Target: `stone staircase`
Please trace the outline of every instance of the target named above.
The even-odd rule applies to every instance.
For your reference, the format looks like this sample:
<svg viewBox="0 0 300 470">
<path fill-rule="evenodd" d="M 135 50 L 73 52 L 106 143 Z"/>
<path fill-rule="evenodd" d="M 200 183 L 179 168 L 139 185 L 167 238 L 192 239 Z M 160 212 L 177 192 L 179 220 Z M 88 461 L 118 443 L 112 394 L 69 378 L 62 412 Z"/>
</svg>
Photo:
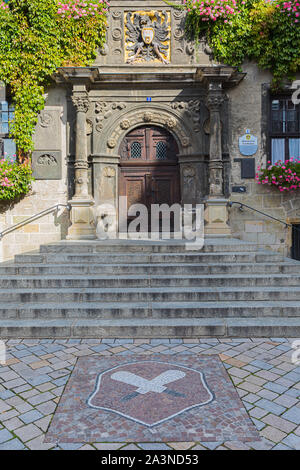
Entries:
<svg viewBox="0 0 300 470">
<path fill-rule="evenodd" d="M 41 246 L 40 251 L 16 256 L 14 262 L 0 263 L 0 338 L 22 337 L 39 338 L 80 337 L 84 338 L 107 337 L 186 337 L 215 336 L 242 337 L 277 336 L 300 337 L 300 263 L 284 257 L 276 252 L 259 250 L 256 245 L 233 239 L 206 239 L 204 247 L 199 251 L 187 251 L 184 242 L 172 240 L 155 242 L 143 241 L 112 241 L 62 242 Z"/>
</svg>

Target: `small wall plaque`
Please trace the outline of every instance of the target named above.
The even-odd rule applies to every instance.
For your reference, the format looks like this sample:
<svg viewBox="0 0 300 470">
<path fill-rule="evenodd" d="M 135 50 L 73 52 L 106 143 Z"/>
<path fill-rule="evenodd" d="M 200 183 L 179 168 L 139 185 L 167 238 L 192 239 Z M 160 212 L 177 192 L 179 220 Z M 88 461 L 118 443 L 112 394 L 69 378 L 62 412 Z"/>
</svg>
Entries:
<svg viewBox="0 0 300 470">
<path fill-rule="evenodd" d="M 244 186 L 233 186 L 232 188 L 232 192 L 239 193 L 245 193 L 246 191 L 246 187 Z"/>
<path fill-rule="evenodd" d="M 241 162 L 241 178 L 247 179 L 251 179 L 255 178 L 255 159 L 253 158 L 246 158 L 248 159 L 243 159 Z"/>
<path fill-rule="evenodd" d="M 61 151 L 52 151 L 46 150 L 44 151 L 34 151 L 32 155 L 32 161 L 33 175 L 35 179 L 40 180 L 57 180 L 61 179 L 62 175 Z"/>
<path fill-rule="evenodd" d="M 251 134 L 249 129 L 247 129 L 246 134 L 240 137 L 239 140 L 239 149 L 241 154 L 246 156 L 250 156 L 255 154 L 257 152 L 258 148 L 258 138 L 252 135 Z"/>
<path fill-rule="evenodd" d="M 240 158 L 238 159 L 234 159 L 234 162 L 240 162 L 241 164 L 241 178 L 246 179 L 251 179 L 255 178 L 255 158 L 248 158 L 244 159 Z"/>
</svg>

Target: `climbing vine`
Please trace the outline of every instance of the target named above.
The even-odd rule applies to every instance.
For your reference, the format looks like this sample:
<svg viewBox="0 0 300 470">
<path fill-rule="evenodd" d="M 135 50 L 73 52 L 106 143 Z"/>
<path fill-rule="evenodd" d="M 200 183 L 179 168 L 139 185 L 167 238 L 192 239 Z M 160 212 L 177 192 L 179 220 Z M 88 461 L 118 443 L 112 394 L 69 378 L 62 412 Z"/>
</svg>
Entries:
<svg viewBox="0 0 300 470">
<path fill-rule="evenodd" d="M 15 105 L 15 117 L 11 127 L 11 136 L 16 142 L 21 157 L 28 156 L 33 148 L 32 137 L 37 120 L 38 113 L 43 109 L 45 88 L 50 82 L 50 78 L 58 66 L 85 66 L 92 63 L 97 48 L 102 47 L 105 41 L 108 0 L 0 0 L 0 79 L 6 83 Z M 195 38 L 206 36 L 216 60 L 231 65 L 240 67 L 245 59 L 256 61 L 261 68 L 268 69 L 274 74 L 273 86 L 279 87 L 284 76 L 291 78 L 296 71 L 300 69 L 300 3 L 296 0 L 184 0 L 183 9 L 187 10 L 186 31 Z"/>
<path fill-rule="evenodd" d="M 246 59 L 255 61 L 260 68 L 270 70 L 273 75 L 273 87 L 279 88 L 284 78 L 292 78 L 296 71 L 300 70 L 300 2 L 296 0 L 287 2 L 282 0 L 185 0 L 182 8 L 187 10 L 186 30 L 189 35 L 196 39 L 206 37 L 216 60 L 234 66 L 241 66 Z"/>
<path fill-rule="evenodd" d="M 33 143 L 32 138 L 37 121 L 38 113 L 43 109 L 45 102 L 45 86 L 50 83 L 50 78 L 58 66 L 85 66 L 91 64 L 94 58 L 97 48 L 104 45 L 106 32 L 106 15 L 109 4 L 106 0 L 70 0 L 62 2 L 55 0 L 9 0 L 0 4 L 0 79 L 6 83 L 15 105 L 15 115 L 14 120 L 11 124 L 11 136 L 17 144 L 19 155 L 21 159 L 28 157 L 33 149 Z"/>
</svg>

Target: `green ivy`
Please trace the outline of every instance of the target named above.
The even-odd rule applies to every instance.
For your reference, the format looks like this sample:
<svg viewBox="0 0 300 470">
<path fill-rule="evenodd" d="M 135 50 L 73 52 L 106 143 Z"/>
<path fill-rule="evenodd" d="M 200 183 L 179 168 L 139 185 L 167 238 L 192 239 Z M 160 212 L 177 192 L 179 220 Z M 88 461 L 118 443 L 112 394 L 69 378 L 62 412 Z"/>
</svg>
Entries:
<svg viewBox="0 0 300 470">
<path fill-rule="evenodd" d="M 11 127 L 11 137 L 16 141 L 20 157 L 28 157 L 33 149 L 33 143 L 32 138 L 37 121 L 38 113 L 43 109 L 45 102 L 44 96 L 45 88 L 50 82 L 50 78 L 58 66 L 85 66 L 91 64 L 95 56 L 97 48 L 104 45 L 106 33 L 106 10 L 107 4 L 101 1 L 101 10 L 96 14 L 84 16 L 78 19 L 73 16 L 61 16 L 58 12 L 60 2 L 56 0 L 9 0 L 7 9 L 0 8 L 0 79 L 6 83 L 10 91 L 15 107 L 15 117 Z M 100 3 L 98 0 L 93 0 L 93 4 Z M 92 0 L 85 0 L 86 5 Z"/>
<path fill-rule="evenodd" d="M 256 62 L 261 69 L 269 69 L 273 75 L 273 88 L 279 88 L 285 78 L 292 79 L 296 72 L 300 70 L 300 19 L 295 21 L 295 18 L 285 6 L 286 0 L 271 1 L 261 0 L 254 0 L 238 1 L 239 13 L 231 17 L 229 22 L 225 23 L 222 19 L 203 21 L 197 8 L 193 9 L 194 0 L 187 0 L 184 7 L 187 11 L 186 32 L 195 39 L 205 36 L 213 52 L 215 59 L 228 65 L 241 67 L 246 59 Z M 297 6 L 298 2 L 292 1 L 293 5 L 300 10 Z"/>
</svg>

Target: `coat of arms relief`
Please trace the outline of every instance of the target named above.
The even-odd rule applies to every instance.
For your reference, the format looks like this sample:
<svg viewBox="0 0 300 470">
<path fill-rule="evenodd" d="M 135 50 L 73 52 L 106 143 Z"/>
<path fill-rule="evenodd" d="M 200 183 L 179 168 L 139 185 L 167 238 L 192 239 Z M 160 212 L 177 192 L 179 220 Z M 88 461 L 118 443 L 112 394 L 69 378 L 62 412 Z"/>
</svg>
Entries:
<svg viewBox="0 0 300 470">
<path fill-rule="evenodd" d="M 135 12 L 125 12 L 125 61 L 131 64 L 136 63 L 159 62 L 165 64 L 170 64 L 170 35 L 171 25 L 170 12 L 164 11 L 139 11 Z"/>
</svg>

